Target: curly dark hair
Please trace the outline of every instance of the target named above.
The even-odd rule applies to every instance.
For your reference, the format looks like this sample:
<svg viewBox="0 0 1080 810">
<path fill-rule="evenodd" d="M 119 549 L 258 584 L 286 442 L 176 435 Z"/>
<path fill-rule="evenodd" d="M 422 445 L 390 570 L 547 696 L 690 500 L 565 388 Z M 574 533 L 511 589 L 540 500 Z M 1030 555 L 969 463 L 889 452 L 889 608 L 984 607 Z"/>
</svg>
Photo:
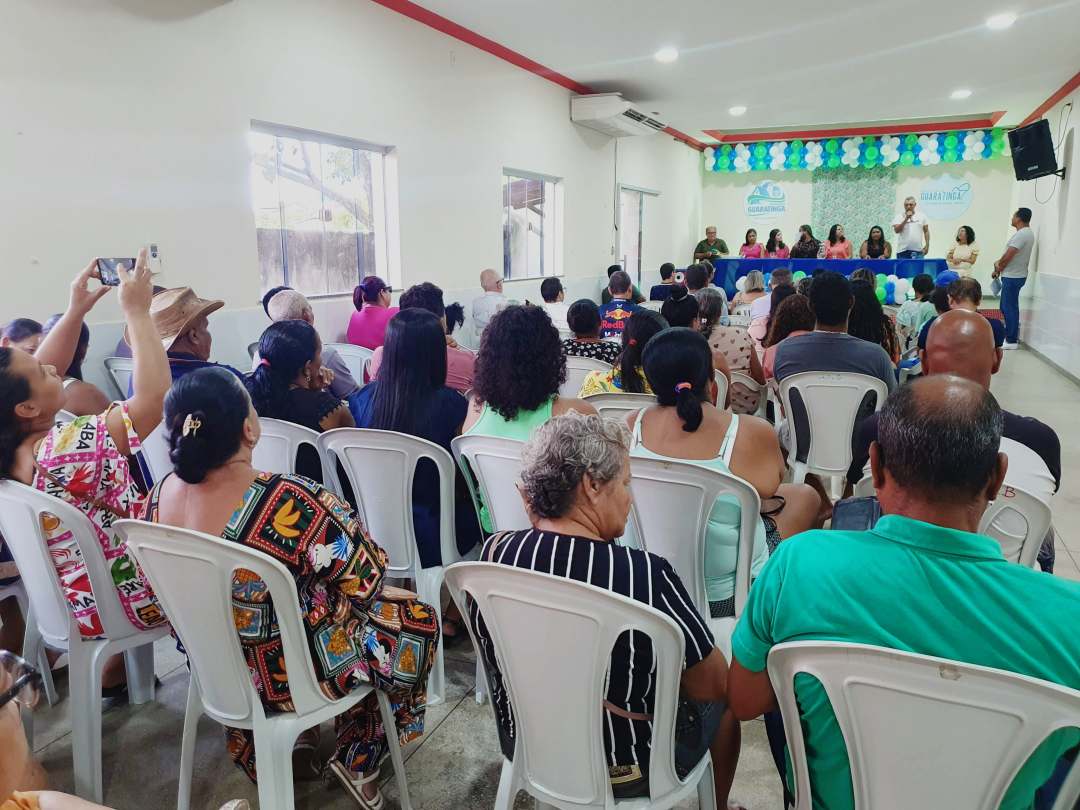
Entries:
<svg viewBox="0 0 1080 810">
<path fill-rule="evenodd" d="M 792 332 L 800 330 L 807 331 L 813 331 L 815 326 L 815 316 L 807 297 L 801 294 L 794 294 L 788 296 L 781 301 L 776 310 L 770 317 L 770 327 L 764 345 L 767 348 L 777 344 L 789 336 Z"/>
<path fill-rule="evenodd" d="M 476 360 L 473 389 L 478 398 L 506 420 L 513 420 L 520 411 L 533 411 L 557 395 L 560 387 L 566 380 L 566 362 L 558 331 L 553 325 L 546 311 L 542 307 L 516 305 L 505 308 L 492 318 L 483 333 Z"/>
</svg>

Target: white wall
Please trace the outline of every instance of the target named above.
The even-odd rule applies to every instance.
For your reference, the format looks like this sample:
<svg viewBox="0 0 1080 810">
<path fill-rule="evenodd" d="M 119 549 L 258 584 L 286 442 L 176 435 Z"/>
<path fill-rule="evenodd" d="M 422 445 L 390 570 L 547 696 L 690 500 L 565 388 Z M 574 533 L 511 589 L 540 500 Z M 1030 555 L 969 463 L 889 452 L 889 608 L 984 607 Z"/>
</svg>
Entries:
<svg viewBox="0 0 1080 810">
<path fill-rule="evenodd" d="M 19 316 L 45 317 L 61 308 L 68 281 L 93 255 L 130 255 L 141 243 L 157 242 L 165 260 L 162 285 L 190 285 L 205 297 L 223 298 L 229 307 L 214 317 L 215 359 L 239 364 L 266 322 L 260 309 L 254 224 L 249 191 L 247 134 L 253 118 L 395 146 L 398 162 L 402 286 L 429 279 L 443 286 L 448 300 L 472 300 L 481 268 L 501 266 L 501 172 L 506 166 L 562 177 L 565 190 L 564 271 L 570 295 L 595 294 L 614 251 L 615 142 L 568 122 L 570 92 L 400 15 L 363 0 L 224 2 L 213 0 L 6 0 L 0 35 L 0 104 L 5 124 L 0 130 L 0 236 L 9 284 L 0 305 L 0 322 Z M 659 134 L 620 143 L 618 179 L 661 191 L 645 242 L 650 267 L 692 244 L 700 225 L 700 154 Z M 116 302 L 106 299 L 94 313 L 91 362 L 110 353 L 118 335 Z M 352 304 L 338 298 L 318 305 L 319 326 L 327 340 L 339 337 Z M 539 301 L 538 281 L 507 284 L 508 295 Z"/>
</svg>

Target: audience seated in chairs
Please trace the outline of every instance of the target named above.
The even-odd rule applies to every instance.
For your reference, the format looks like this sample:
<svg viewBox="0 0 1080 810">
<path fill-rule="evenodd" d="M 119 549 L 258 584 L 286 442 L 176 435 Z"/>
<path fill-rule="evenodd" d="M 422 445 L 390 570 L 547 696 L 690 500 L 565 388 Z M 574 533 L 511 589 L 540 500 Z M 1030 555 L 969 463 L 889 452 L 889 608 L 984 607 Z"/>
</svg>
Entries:
<svg viewBox="0 0 1080 810">
<path fill-rule="evenodd" d="M 770 328 L 765 341 L 765 349 L 761 364 L 766 378 L 770 379 L 774 377 L 775 356 L 779 344 L 787 338 L 811 333 L 815 325 L 815 316 L 810 306 L 808 297 L 801 294 L 794 294 L 786 297 L 778 306 L 770 318 Z"/>
<path fill-rule="evenodd" d="M 362 807 L 373 809 L 383 804 L 378 789 L 379 765 L 392 744 L 403 744 L 422 735 L 427 681 L 439 638 L 434 610 L 408 593 L 382 584 L 388 558 L 357 519 L 350 506 L 319 485 L 299 477 L 259 472 L 252 467 L 252 450 L 261 435 L 258 417 L 242 384 L 222 369 L 205 369 L 187 376 L 175 385 L 164 403 L 174 473 L 158 483 L 145 502 L 145 519 L 215 535 L 270 555 L 293 573 L 312 653 L 311 662 L 323 690 L 331 697 L 342 697 L 367 682 L 391 695 L 397 707 L 398 727 L 392 736 L 383 730 L 375 693 L 336 718 L 337 747 L 328 767 Z M 238 615 L 260 615 L 260 634 L 243 633 L 240 640 L 251 666 L 267 674 L 254 682 L 266 709 L 288 708 L 290 697 L 273 606 L 267 602 L 266 591 L 237 571 L 233 602 Z M 257 778 L 252 731 L 232 728 L 226 730 L 228 754 L 253 782 Z M 310 770 L 317 775 L 318 728 L 302 734 L 298 744 L 310 757 Z"/>
<path fill-rule="evenodd" d="M 622 348 L 617 344 L 600 338 L 600 315 L 595 303 L 590 299 L 580 299 L 572 304 L 568 310 L 567 321 L 573 337 L 563 341 L 562 345 L 566 356 L 571 356 L 595 359 L 612 364 L 616 362 Z"/>
<path fill-rule="evenodd" d="M 724 324 L 723 314 L 723 298 L 714 289 L 706 289 L 697 294 L 700 305 L 698 322 L 693 325 L 708 341 L 714 357 L 714 366 L 719 369 L 726 367 L 728 378 L 734 372 L 745 374 L 760 384 L 765 384 L 765 379 L 755 344 L 746 329 Z M 737 413 L 752 413 L 756 410 L 758 395 L 739 383 L 734 383 L 728 388 L 732 410 Z"/>
<path fill-rule="evenodd" d="M 693 295 L 684 287 L 680 286 L 673 289 L 660 308 L 660 313 L 669 326 L 694 327 L 699 316 L 699 300 L 697 296 L 701 291 Z"/>
<path fill-rule="evenodd" d="M 625 530 L 631 501 L 627 430 L 620 424 L 597 416 L 569 413 L 552 419 L 538 429 L 523 451 L 522 490 L 534 527 L 494 535 L 484 544 L 481 559 L 578 580 L 645 603 L 670 616 L 685 637 L 685 667 L 681 681 L 681 697 L 701 720 L 693 736 L 676 728 L 675 766 L 680 775 L 688 773 L 708 750 L 712 756 L 718 807 L 725 808 L 740 749 L 740 729 L 725 707 L 726 662 L 674 569 L 659 556 L 613 543 Z M 608 691 L 604 706 L 603 736 L 614 798 L 649 796 L 650 724 L 654 698 L 653 659 L 649 637 L 631 631 L 620 636 L 612 652 Z M 514 754 L 514 727 L 512 710 L 483 617 L 473 605 L 470 618 L 488 673 L 503 755 L 510 759 Z"/>
<path fill-rule="evenodd" d="M 570 411 L 595 414 L 595 407 L 581 400 L 559 397 L 559 388 L 566 380 L 566 363 L 558 333 L 544 309 L 538 307 L 513 305 L 497 313 L 484 331 L 477 359 L 474 387 L 462 434 L 476 434 L 526 442 L 537 428 L 554 417 Z M 493 531 L 487 509 L 481 508 L 480 521 L 485 534 Z"/>
<path fill-rule="evenodd" d="M 609 304 L 613 297 L 610 287 L 610 281 L 616 272 L 624 272 L 622 265 L 616 264 L 608 267 L 606 273 L 609 280 L 609 286 L 602 291 L 601 298 L 601 304 Z M 627 289 L 631 291 L 628 297 L 634 304 L 639 304 L 645 301 L 645 298 L 636 285 L 632 285 Z M 626 277 L 630 278 L 628 272 Z"/>
<path fill-rule="evenodd" d="M 567 320 L 569 305 L 565 301 L 565 291 L 561 282 L 558 278 L 551 277 L 545 279 L 541 282 L 540 289 L 544 309 L 548 312 L 553 324 L 560 330 L 569 329 Z"/>
<path fill-rule="evenodd" d="M 766 296 L 764 274 L 759 270 L 754 270 L 746 273 L 743 289 L 737 292 L 731 303 L 732 308 L 736 308 L 745 306 L 749 306 L 754 302 Z"/>
<path fill-rule="evenodd" d="M 109 398 L 96 386 L 83 380 L 83 372 L 82 368 L 89 346 L 90 330 L 83 322 L 74 356 L 71 363 L 63 375 L 64 397 L 63 409 L 77 416 L 98 414 L 106 410 L 109 404 Z M 47 335 L 62 318 L 62 313 L 51 317 L 43 326 L 43 334 Z"/>
<path fill-rule="evenodd" d="M 885 312 L 873 286 L 865 281 L 851 282 L 851 291 L 854 303 L 848 318 L 848 334 L 881 346 L 885 350 L 893 364 L 900 362 L 901 348 L 892 320 Z"/>
<path fill-rule="evenodd" d="M 606 371 L 591 371 L 583 380 L 579 396 L 584 397 L 601 393 L 653 393 L 641 369 L 642 354 L 647 343 L 656 334 L 668 326 L 666 321 L 659 313 L 643 308 L 638 310 L 628 319 L 626 327 L 622 334 L 622 348 L 618 361 L 613 369 Z"/>
<path fill-rule="evenodd" d="M 295 320 L 304 321 L 314 327 L 315 319 L 313 310 L 307 298 L 302 294 L 291 289 L 286 288 L 278 291 L 267 303 L 267 312 L 272 322 Z M 323 346 L 322 353 L 322 365 L 333 374 L 327 389 L 329 393 L 341 400 L 348 400 L 359 392 L 360 386 L 352 376 L 347 365 L 334 348 Z M 252 370 L 257 370 L 261 357 L 257 351 L 253 357 Z"/>
<path fill-rule="evenodd" d="M 879 416 L 877 438 L 870 450 L 873 482 L 885 514 L 870 531 L 810 531 L 782 542 L 755 582 L 732 639 L 733 657 L 728 691 L 731 708 L 742 721 L 776 710 L 776 699 L 765 667 L 771 647 L 793 640 L 836 640 L 886 647 L 1016 672 L 1076 689 L 1080 688 L 1080 636 L 1062 630 L 1080 624 L 1080 585 L 1005 562 L 997 541 L 975 533 L 988 502 L 996 497 L 1006 472 L 1007 459 L 998 452 L 1004 414 L 984 385 L 947 374 L 937 374 L 903 386 L 890 396 Z M 795 684 L 807 746 L 808 767 L 816 806 L 851 809 L 853 796 L 846 749 L 827 697 L 816 679 L 798 679 Z M 1060 756 L 1080 743 L 1080 729 L 1061 729 L 1035 750 L 1013 780 L 1002 807 L 1028 808 L 1058 765 Z M 897 605 L 898 583 L 902 583 L 902 605 Z"/>
<path fill-rule="evenodd" d="M 767 318 L 773 309 L 774 305 L 779 302 L 773 300 L 773 295 L 764 295 L 752 301 L 750 315 L 751 323 L 761 318 Z M 768 292 L 771 293 L 781 287 L 794 285 L 792 272 L 787 268 L 781 267 L 771 272 Z"/>
<path fill-rule="evenodd" d="M 342 427 L 355 427 L 354 421 L 347 404 L 327 390 L 333 375 L 324 368 L 322 361 L 322 346 L 317 332 L 308 322 L 300 320 L 274 322 L 264 332 L 259 343 L 259 364 L 245 382 L 259 416 L 289 421 L 319 432 Z"/>
<path fill-rule="evenodd" d="M 763 351 L 763 342 L 769 330 L 772 314 L 783 300 L 788 296 L 796 293 L 796 289 L 786 268 L 779 268 L 772 273 L 770 281 L 771 290 L 769 295 L 758 299 L 751 304 L 750 323 L 747 330 L 749 335 L 755 342 L 757 348 Z M 782 278 L 788 279 L 777 284 L 777 273 L 781 273 Z"/>
<path fill-rule="evenodd" d="M 503 293 L 503 277 L 496 271 L 492 269 L 486 269 L 481 272 L 480 281 L 483 293 L 472 302 L 472 318 L 475 336 L 479 339 L 490 321 L 498 312 L 510 305 L 510 302 Z"/>
<path fill-rule="evenodd" d="M 373 350 L 383 343 L 386 324 L 399 308 L 391 306 L 392 289 L 380 277 L 368 276 L 354 289 L 353 298 L 355 312 L 351 315 L 347 330 L 347 342 Z"/>
<path fill-rule="evenodd" d="M 912 337 L 918 335 L 926 323 L 935 317 L 936 313 L 931 297 L 935 287 L 933 277 L 925 273 L 920 273 L 911 280 L 911 287 L 915 296 L 913 300 L 904 301 L 896 315 L 896 327 L 900 337 L 906 348 L 910 342 Z"/>
<path fill-rule="evenodd" d="M 443 302 L 443 290 L 428 281 L 411 287 L 400 296 L 400 311 L 416 308 L 430 312 L 440 321 L 444 334 L 446 365 L 446 386 L 456 391 L 464 393 L 472 388 L 475 371 L 475 353 L 460 347 L 456 341 L 449 335 L 446 316 L 447 312 Z M 369 375 L 372 381 L 377 378 L 384 359 L 385 344 L 374 350 L 369 367 Z"/>
<path fill-rule="evenodd" d="M 599 309 L 601 322 L 600 331 L 601 336 L 605 338 L 619 337 L 623 332 L 627 320 L 636 312 L 641 309 L 636 302 L 631 300 L 631 293 L 632 287 L 630 275 L 620 270 L 611 275 L 608 286 L 609 298 Z"/>
<path fill-rule="evenodd" d="M 930 331 L 925 349 L 920 352 L 923 375 L 950 374 L 965 378 L 989 390 L 992 376 L 999 370 L 1002 359 L 1002 349 L 994 345 L 993 334 L 987 319 L 980 315 L 962 310 L 954 310 L 939 317 Z M 1018 442 L 1029 448 L 1042 459 L 1053 481 L 1052 492 L 1043 494 L 1048 496 L 1059 488 L 1061 479 L 1061 447 L 1059 438 L 1051 427 L 1032 417 L 1023 417 L 1003 409 L 1002 439 Z M 863 477 L 865 466 L 869 462 L 870 446 L 877 439 L 880 414 L 872 414 L 860 424 L 853 441 L 853 460 L 848 473 L 848 483 L 853 486 Z M 1038 559 L 1043 571 L 1053 572 L 1054 554 L 1053 531 L 1041 547 Z M 1010 480 L 1022 472 L 1010 462 Z M 1038 496 L 1039 492 L 1031 490 L 1030 494 Z"/>
<path fill-rule="evenodd" d="M 974 313 L 978 313 L 982 298 L 982 289 L 978 280 L 969 276 L 965 276 L 952 281 L 944 290 L 949 309 L 944 311 L 957 310 L 964 310 Z M 1002 347 L 1005 342 L 1005 329 L 1003 320 L 985 315 L 992 329 L 995 347 Z M 918 333 L 918 345 L 920 349 L 925 349 L 927 342 L 927 337 L 931 324 L 939 314 L 944 314 L 939 311 L 927 320 Z"/>
<path fill-rule="evenodd" d="M 4 326 L 0 332 L 0 348 L 17 348 L 32 355 L 36 352 L 44 337 L 42 324 L 30 318 L 17 318 Z"/>
<path fill-rule="evenodd" d="M 0 478 L 21 482 L 73 504 L 90 518 L 103 551 L 112 563 L 117 594 L 130 623 L 138 630 L 161 626 L 166 620 L 153 593 L 124 549 L 118 549 L 110 526 L 119 518 L 134 515 L 143 500 L 128 464 L 128 457 L 139 450 L 140 444 L 161 422 L 162 402 L 171 381 L 163 344 L 150 315 L 152 286 L 145 248 L 132 272 L 121 269 L 118 294 L 134 356 L 133 395 L 125 402 L 112 405 L 100 414 L 83 416 L 68 424 L 56 425 L 56 416 L 64 402 L 64 387 L 56 368 L 69 368 L 75 355 L 84 318 L 110 287 L 90 291 L 87 282 L 97 274 L 94 261 L 72 283 L 70 305 L 33 356 L 19 349 L 0 348 Z M 76 542 L 61 523 L 44 526 L 60 584 L 73 610 L 73 619 L 82 637 L 99 638 L 104 633 Z M 118 656 L 106 664 L 103 682 L 105 688 L 121 690 L 124 677 L 123 658 Z"/>
<path fill-rule="evenodd" d="M 765 421 L 752 416 L 739 415 L 714 404 L 716 393 L 710 347 L 702 335 L 690 329 L 673 328 L 662 331 L 647 344 L 644 355 L 644 371 L 657 397 L 657 404 L 627 417 L 633 436 L 631 453 L 649 458 L 679 459 L 733 474 L 753 485 L 761 498 L 763 512 L 754 545 L 752 575 L 759 573 L 769 554 L 783 539 L 814 526 L 821 506 L 819 497 L 809 485 L 781 484 L 787 468 L 774 429 Z M 705 580 L 712 618 L 734 616 L 734 580 L 740 529 L 740 508 L 733 498 L 723 496 L 715 505 L 709 519 L 705 561 Z"/>
<path fill-rule="evenodd" d="M 650 290 L 649 300 L 654 301 L 664 301 L 668 299 L 676 286 L 682 286 L 676 284 L 674 276 L 675 272 L 675 267 L 673 263 L 667 262 L 662 264 L 659 270 L 661 280 L 660 284 L 653 285 Z"/>
</svg>

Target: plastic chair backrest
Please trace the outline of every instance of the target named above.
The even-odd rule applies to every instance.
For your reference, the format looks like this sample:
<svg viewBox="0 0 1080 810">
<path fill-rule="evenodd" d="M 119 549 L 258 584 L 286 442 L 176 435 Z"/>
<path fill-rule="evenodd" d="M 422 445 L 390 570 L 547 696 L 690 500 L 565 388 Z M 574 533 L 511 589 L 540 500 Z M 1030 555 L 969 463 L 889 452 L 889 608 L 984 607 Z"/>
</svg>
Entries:
<svg viewBox="0 0 1080 810">
<path fill-rule="evenodd" d="M 870 393 L 874 398 L 873 411 L 880 410 L 889 392 L 883 381 L 869 375 L 837 372 L 803 372 L 786 377 L 779 385 L 785 413 L 791 427 L 792 455 L 795 460 L 806 463 L 809 472 L 834 476 L 845 475 L 852 460 L 852 436 L 857 415 L 865 397 Z"/>
<path fill-rule="evenodd" d="M 656 312 L 660 312 L 664 302 L 662 301 L 658 301 L 648 300 L 640 303 L 638 306 Z"/>
<path fill-rule="evenodd" d="M 66 410 L 61 409 L 57 413 L 54 420 L 57 425 L 70 423 L 76 419 L 76 415 Z"/>
<path fill-rule="evenodd" d="M 308 445 L 318 452 L 318 439 L 320 434 L 309 428 L 290 422 L 268 418 L 260 418 L 260 438 L 252 453 L 252 464 L 257 470 L 275 473 L 287 473 L 291 474 L 296 472 L 297 458 L 301 446 Z"/>
<path fill-rule="evenodd" d="M 730 384 L 726 375 L 720 371 L 714 371 L 714 379 L 717 389 L 716 403 L 718 407 L 723 408 L 727 407 L 727 401 Z"/>
<path fill-rule="evenodd" d="M 633 497 L 632 515 L 643 549 L 667 559 L 675 569 L 702 616 L 710 616 L 704 576 L 706 536 L 709 516 L 718 496 L 731 495 L 738 499 L 741 511 L 740 533 L 735 574 L 735 616 L 740 615 L 748 593 L 755 538 L 760 519 L 760 499 L 755 489 L 748 483 L 732 475 L 688 461 L 656 459 L 631 455 L 631 489 Z"/>
<path fill-rule="evenodd" d="M 1005 483 L 999 492 L 997 499 L 989 504 L 980 521 L 978 532 L 998 541 L 1006 559 L 1028 567 L 1034 566 L 1039 550 L 1052 522 L 1051 508 L 1041 500 L 1025 491 Z"/>
<path fill-rule="evenodd" d="M 795 779 L 798 810 L 812 807 L 803 731 L 793 686 L 795 676 L 805 672 L 820 681 L 829 699 L 849 753 L 856 810 L 897 810 L 924 807 L 996 810 L 1015 775 L 1034 749 L 1056 729 L 1080 726 L 1080 692 L 1014 673 L 880 647 L 833 642 L 804 641 L 775 645 L 768 656 L 768 673 L 781 708 Z"/>
<path fill-rule="evenodd" d="M 593 371 L 606 372 L 612 370 L 612 365 L 596 359 L 572 356 L 566 356 L 567 379 L 559 389 L 559 396 L 565 398 L 577 398 L 580 392 L 582 384 L 586 376 Z"/>
<path fill-rule="evenodd" d="M 109 357 L 103 361 L 110 380 L 114 387 L 117 400 L 126 400 L 129 395 L 131 377 L 133 373 L 133 358 Z"/>
<path fill-rule="evenodd" d="M 454 461 L 442 447 L 420 438 L 392 431 L 351 428 L 340 428 L 318 435 L 317 443 L 323 462 L 324 481 L 336 492 L 342 492 L 338 471 L 338 461 L 345 471 L 356 499 L 356 509 L 369 533 L 389 555 L 388 576 L 411 577 L 421 566 L 417 548 L 412 509 L 413 482 L 417 465 L 422 458 L 435 463 L 439 478 L 439 501 L 440 537 L 443 566 L 459 559 L 455 538 Z"/>
<path fill-rule="evenodd" d="M 486 506 L 495 531 L 524 529 L 532 525 L 517 487 L 520 480 L 523 442 L 481 435 L 463 435 L 452 440 L 451 445 L 454 456 L 463 472 L 475 505 L 478 510 L 481 502 Z"/>
<path fill-rule="evenodd" d="M 349 343 L 327 343 L 324 347 L 335 349 L 348 368 L 350 373 L 357 382 L 362 385 L 367 376 L 367 370 L 374 352 L 370 349 Z"/>
<path fill-rule="evenodd" d="M 141 451 L 142 457 L 153 478 L 153 483 L 160 482 L 173 471 L 173 465 L 170 458 L 169 441 L 166 425 L 162 422 L 145 438 L 141 442 Z"/>
<path fill-rule="evenodd" d="M 249 344 L 247 348 L 247 351 L 250 359 L 254 360 L 256 354 L 257 354 L 260 341 L 256 341 Z"/>
<path fill-rule="evenodd" d="M 750 376 L 743 372 L 734 371 L 731 375 L 731 386 L 738 385 L 750 393 L 757 396 L 757 401 L 752 415 L 764 418 L 766 411 L 766 405 L 768 398 L 768 390 L 766 385 L 760 384 Z"/>
<path fill-rule="evenodd" d="M 97 611 L 105 637 L 112 639 L 124 638 L 138 632 L 128 619 L 118 599 L 110 569 L 98 540 L 95 526 L 82 511 L 65 501 L 20 483 L 8 480 L 0 482 L 0 530 L 9 546 L 27 591 L 36 621 L 46 642 L 61 649 L 78 637 L 71 608 L 61 588 L 49 549 L 42 521 L 52 524 L 58 520 L 72 535 L 79 549 L 92 590 Z"/>
<path fill-rule="evenodd" d="M 672 619 L 644 604 L 591 585 L 546 574 L 486 562 L 466 562 L 451 566 L 445 573 L 450 592 L 471 594 L 490 634 L 494 652 L 514 713 L 516 736 L 515 763 L 520 763 L 522 776 L 538 799 L 592 808 L 611 806 L 608 766 L 604 752 L 603 702 L 611 651 L 620 633 L 632 629 L 650 637 L 656 663 L 656 694 L 651 740 L 650 790 L 653 796 L 669 793 L 682 785 L 674 770 L 673 737 L 677 695 L 684 656 L 683 636 Z"/>
<path fill-rule="evenodd" d="M 656 404 L 657 400 L 655 395 L 649 394 L 623 393 L 600 393 L 585 397 L 585 400 L 595 407 L 601 416 L 624 422 L 627 415 Z"/>
</svg>

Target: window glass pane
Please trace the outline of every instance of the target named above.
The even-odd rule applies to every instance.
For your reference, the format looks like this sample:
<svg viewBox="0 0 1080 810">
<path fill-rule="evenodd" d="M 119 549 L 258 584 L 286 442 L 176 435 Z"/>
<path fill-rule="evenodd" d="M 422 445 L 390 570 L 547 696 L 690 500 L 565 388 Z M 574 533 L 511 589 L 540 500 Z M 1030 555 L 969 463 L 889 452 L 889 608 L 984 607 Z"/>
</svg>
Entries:
<svg viewBox="0 0 1080 810">
<path fill-rule="evenodd" d="M 358 188 L 356 168 L 356 150 L 334 146 L 322 146 L 323 201 L 325 236 L 324 246 L 326 263 L 326 293 L 351 292 L 357 281 L 358 255 L 357 231 L 358 213 Z"/>
<path fill-rule="evenodd" d="M 277 140 L 275 136 L 252 131 L 249 138 L 252 157 L 251 181 L 257 240 L 261 289 L 265 290 L 284 284 L 285 271 L 282 248 L 281 216 L 277 178 Z"/>
<path fill-rule="evenodd" d="M 381 153 L 364 150 L 355 150 L 356 172 L 354 185 L 357 204 L 356 212 L 357 222 L 357 242 L 359 278 L 377 274 L 375 241 L 380 235 L 376 220 L 376 212 L 375 177 L 383 177 L 384 165 L 384 157 Z M 355 273 L 348 290 L 357 284 L 357 277 Z"/>
<path fill-rule="evenodd" d="M 504 259 L 504 275 L 508 278 L 523 278 L 557 274 L 556 258 L 557 252 L 557 202 L 555 181 L 503 174 L 503 215 L 502 220 Z"/>
<path fill-rule="evenodd" d="M 323 236 L 324 232 L 321 180 L 321 164 L 319 144 L 290 138 L 280 138 L 279 186 L 284 220 L 288 283 L 301 291 L 318 294 L 326 292 Z"/>
</svg>

